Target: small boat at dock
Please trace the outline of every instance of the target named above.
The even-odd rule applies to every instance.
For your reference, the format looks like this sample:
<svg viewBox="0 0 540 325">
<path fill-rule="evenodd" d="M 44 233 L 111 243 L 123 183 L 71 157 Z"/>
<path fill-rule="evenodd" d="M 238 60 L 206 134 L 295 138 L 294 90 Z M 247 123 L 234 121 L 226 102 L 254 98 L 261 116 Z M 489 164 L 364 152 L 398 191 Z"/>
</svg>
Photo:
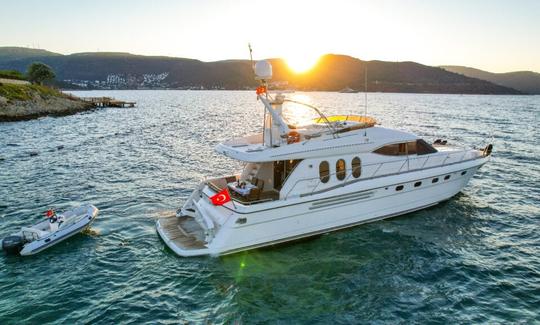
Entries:
<svg viewBox="0 0 540 325">
<path fill-rule="evenodd" d="M 22 227 L 20 231 L 12 234 L 1 240 L 2 249 L 8 254 L 33 255 L 53 246 L 70 237 L 87 229 L 97 216 L 99 211 L 94 205 L 84 205 L 79 207 L 57 214 L 52 210 L 47 211 L 47 219 L 34 225 L 27 227 Z"/>
</svg>

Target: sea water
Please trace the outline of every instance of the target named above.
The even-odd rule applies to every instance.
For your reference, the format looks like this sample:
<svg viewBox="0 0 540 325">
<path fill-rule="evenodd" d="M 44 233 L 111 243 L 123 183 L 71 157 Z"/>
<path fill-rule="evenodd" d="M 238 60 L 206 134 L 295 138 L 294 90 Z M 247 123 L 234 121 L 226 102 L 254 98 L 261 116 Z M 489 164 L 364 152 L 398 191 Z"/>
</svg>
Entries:
<svg viewBox="0 0 540 325">
<path fill-rule="evenodd" d="M 492 96 L 409 94 L 369 94 L 367 111 L 384 126 L 415 132 L 431 140 L 438 138 L 478 148 L 494 143 L 492 160 L 482 167 L 463 191 L 450 200 L 432 208 L 291 244 L 221 257 L 180 258 L 161 243 L 153 225 L 157 217 L 175 213 L 201 179 L 239 172 L 243 165 L 215 153 L 213 149 L 221 140 L 261 131 L 263 112 L 252 91 L 138 91 L 74 92 L 81 96 L 107 96 L 137 102 L 137 108 L 109 108 L 63 117 L 47 117 L 24 122 L 0 123 L 0 234 L 6 235 L 22 226 L 42 221 L 42 212 L 51 206 L 60 210 L 89 202 L 101 209 L 91 231 L 75 237 L 37 255 L 28 257 L 0 256 L 0 324 L 89 323 L 95 324 L 192 323 L 278 323 L 285 324 L 346 323 L 540 323 L 540 151 L 539 146 L 540 96 Z M 312 93 L 288 94 L 295 99 L 315 104 L 330 114 L 362 114 L 365 110 L 364 94 Z"/>
</svg>

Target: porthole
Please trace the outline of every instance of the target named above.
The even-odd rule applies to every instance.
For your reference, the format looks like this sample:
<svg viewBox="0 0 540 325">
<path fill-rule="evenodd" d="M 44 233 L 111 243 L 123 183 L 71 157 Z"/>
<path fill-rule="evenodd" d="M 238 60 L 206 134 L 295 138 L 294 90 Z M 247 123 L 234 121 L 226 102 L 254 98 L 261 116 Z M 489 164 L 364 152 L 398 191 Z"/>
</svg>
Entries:
<svg viewBox="0 0 540 325">
<path fill-rule="evenodd" d="M 402 185 L 400 185 L 396 187 L 396 191 L 400 191 L 403 190 L 404 186 Z"/>
<path fill-rule="evenodd" d="M 339 180 L 344 180 L 346 176 L 346 165 L 345 160 L 341 159 L 338 159 L 336 163 L 336 178 Z"/>
<path fill-rule="evenodd" d="M 352 160 L 352 176 L 355 178 L 359 178 L 361 175 L 361 161 L 359 157 L 354 157 Z"/>
<path fill-rule="evenodd" d="M 419 181 L 415 183 L 414 186 L 414 187 L 418 187 L 422 185 L 422 183 L 423 182 Z"/>
<path fill-rule="evenodd" d="M 432 183 L 437 183 L 439 179 L 438 178 L 434 178 L 433 180 L 432 178 Z"/>
<path fill-rule="evenodd" d="M 330 170 L 329 163 L 326 161 L 322 161 L 319 166 L 319 170 L 320 180 L 322 183 L 326 183 L 329 181 L 330 177 Z"/>
<path fill-rule="evenodd" d="M 461 174 L 462 176 L 466 174 L 468 172 L 466 171 L 462 171 Z"/>
<path fill-rule="evenodd" d="M 444 180 L 449 180 L 450 179 L 450 175 L 446 175 L 444 178 Z"/>
</svg>

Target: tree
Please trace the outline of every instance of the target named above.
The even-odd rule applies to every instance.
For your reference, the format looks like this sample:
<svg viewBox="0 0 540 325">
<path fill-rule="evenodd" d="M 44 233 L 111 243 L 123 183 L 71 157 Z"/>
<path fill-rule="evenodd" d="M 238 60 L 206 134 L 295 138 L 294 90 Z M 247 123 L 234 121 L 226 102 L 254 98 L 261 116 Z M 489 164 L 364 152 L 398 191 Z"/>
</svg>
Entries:
<svg viewBox="0 0 540 325">
<path fill-rule="evenodd" d="M 52 68 L 45 64 L 38 62 L 34 62 L 28 67 L 27 76 L 29 81 L 33 83 L 41 84 L 45 81 L 51 80 L 55 78 L 56 76 Z"/>
</svg>

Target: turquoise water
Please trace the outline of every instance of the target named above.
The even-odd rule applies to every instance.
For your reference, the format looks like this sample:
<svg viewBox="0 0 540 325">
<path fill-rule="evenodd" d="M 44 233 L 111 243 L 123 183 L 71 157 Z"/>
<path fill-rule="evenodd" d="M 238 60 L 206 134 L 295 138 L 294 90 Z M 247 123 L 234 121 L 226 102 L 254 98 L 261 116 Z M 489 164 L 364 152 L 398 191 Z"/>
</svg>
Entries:
<svg viewBox="0 0 540 325">
<path fill-rule="evenodd" d="M 136 109 L 111 108 L 71 116 L 12 123 L 0 123 L 0 234 L 4 235 L 42 219 L 41 214 L 47 207 L 68 208 L 88 201 L 102 210 L 90 233 L 79 235 L 33 257 L 0 256 L 0 324 L 89 323 L 95 324 L 190 323 L 341 323 L 540 323 L 540 151 L 539 146 L 540 96 L 473 96 L 400 94 L 369 94 L 369 112 L 385 126 L 395 127 L 426 135 L 430 140 L 437 136 L 477 147 L 494 142 L 493 158 L 454 199 L 433 208 L 323 236 L 298 243 L 223 257 L 179 258 L 162 244 L 154 229 L 154 220 L 177 209 L 200 180 L 207 176 L 217 176 L 241 169 L 241 165 L 215 153 L 212 148 L 221 140 L 260 130 L 262 108 L 252 92 L 204 91 L 97 91 L 76 93 L 83 96 L 109 96 L 139 102 Z M 298 93 L 291 96 L 321 106 L 329 113 L 359 113 L 363 111 L 363 94 Z"/>
</svg>

